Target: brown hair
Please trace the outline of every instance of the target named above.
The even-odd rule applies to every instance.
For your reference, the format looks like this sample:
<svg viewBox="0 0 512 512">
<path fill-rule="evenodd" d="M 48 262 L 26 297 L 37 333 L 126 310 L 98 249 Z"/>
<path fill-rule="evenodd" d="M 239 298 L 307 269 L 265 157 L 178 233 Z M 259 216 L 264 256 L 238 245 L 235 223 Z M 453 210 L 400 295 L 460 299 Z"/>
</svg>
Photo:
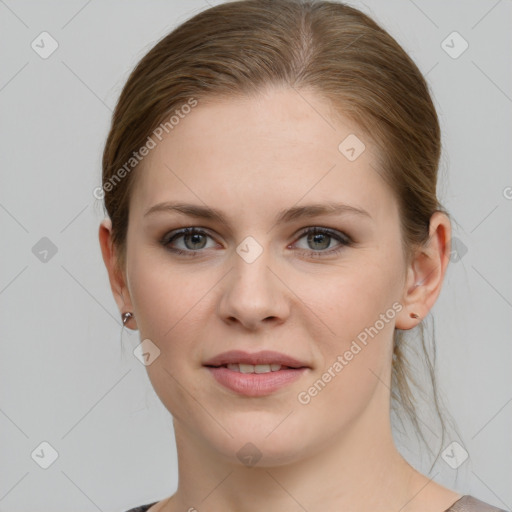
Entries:
<svg viewBox="0 0 512 512">
<path fill-rule="evenodd" d="M 201 12 L 179 26 L 155 45 L 140 61 L 129 77 L 115 109 L 103 156 L 103 182 L 105 206 L 112 223 L 113 242 L 118 254 L 119 267 L 124 269 L 130 196 L 136 173 L 130 171 L 114 186 L 106 187 L 138 148 L 142 147 L 157 127 L 177 109 L 194 99 L 256 95 L 268 86 L 274 85 L 314 91 L 332 105 L 335 111 L 353 120 L 377 149 L 378 170 L 394 192 L 399 206 L 404 254 L 408 262 L 414 250 L 428 240 L 430 218 L 434 212 L 441 211 L 448 215 L 437 199 L 436 188 L 441 146 L 439 121 L 426 82 L 419 69 L 394 38 L 365 14 L 356 9 L 338 2 L 287 0 L 244 0 L 224 3 Z M 414 383 L 407 364 L 402 332 L 396 329 L 393 362 L 392 399 L 401 404 L 423 438 L 415 410 L 414 396 L 408 383 Z M 432 361 L 428 353 L 420 323 L 422 344 L 433 386 L 435 407 L 441 422 L 444 441 L 445 425 L 440 410 Z"/>
</svg>

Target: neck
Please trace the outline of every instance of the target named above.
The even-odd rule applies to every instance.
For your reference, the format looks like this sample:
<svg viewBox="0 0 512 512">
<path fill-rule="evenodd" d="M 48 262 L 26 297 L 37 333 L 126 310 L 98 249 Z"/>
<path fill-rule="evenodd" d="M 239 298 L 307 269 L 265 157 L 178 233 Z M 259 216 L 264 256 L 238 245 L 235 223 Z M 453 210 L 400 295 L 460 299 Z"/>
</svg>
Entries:
<svg viewBox="0 0 512 512">
<path fill-rule="evenodd" d="M 375 398 L 356 420 L 342 431 L 316 445 L 313 451 L 286 463 L 280 461 L 273 465 L 247 467 L 228 460 L 178 420 L 174 421 L 178 455 L 179 479 L 177 491 L 167 505 L 168 512 L 191 510 L 212 511 L 281 512 L 304 510 L 309 512 L 331 510 L 359 511 L 364 510 L 382 511 L 397 510 L 408 512 L 417 509 L 411 504 L 418 491 L 418 472 L 411 467 L 398 452 L 393 441 L 389 416 L 389 402 Z"/>
</svg>

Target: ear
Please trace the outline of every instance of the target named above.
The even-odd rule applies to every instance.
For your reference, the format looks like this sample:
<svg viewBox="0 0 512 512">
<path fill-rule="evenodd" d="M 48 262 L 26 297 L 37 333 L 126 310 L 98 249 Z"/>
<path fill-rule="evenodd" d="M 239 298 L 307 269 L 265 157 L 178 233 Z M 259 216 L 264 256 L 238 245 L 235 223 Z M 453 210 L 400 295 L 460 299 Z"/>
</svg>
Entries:
<svg viewBox="0 0 512 512">
<path fill-rule="evenodd" d="M 413 328 L 425 318 L 439 296 L 450 256 L 451 225 L 447 216 L 441 212 L 435 212 L 430 219 L 429 238 L 426 244 L 418 248 L 411 261 L 407 270 L 407 277 L 401 301 L 403 308 L 397 317 L 395 328 L 407 330 Z M 415 314 L 420 318 L 410 317 Z"/>
<path fill-rule="evenodd" d="M 99 232 L 99 239 L 103 260 L 107 269 L 111 288 L 114 298 L 121 314 L 134 311 L 129 292 L 126 282 L 126 278 L 123 269 L 119 269 L 117 256 L 112 241 L 112 226 L 110 218 L 106 218 L 100 223 Z M 136 322 L 133 316 L 125 325 L 131 329 L 137 329 Z"/>
</svg>

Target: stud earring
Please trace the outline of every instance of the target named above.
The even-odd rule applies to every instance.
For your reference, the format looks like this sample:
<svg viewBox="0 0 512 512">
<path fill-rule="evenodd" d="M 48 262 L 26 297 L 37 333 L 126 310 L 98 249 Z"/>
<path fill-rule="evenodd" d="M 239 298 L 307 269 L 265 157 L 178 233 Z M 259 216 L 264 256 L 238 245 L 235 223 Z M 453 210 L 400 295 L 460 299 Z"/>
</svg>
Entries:
<svg viewBox="0 0 512 512">
<path fill-rule="evenodd" d="M 135 318 L 134 317 L 133 313 L 129 312 L 126 312 L 122 314 L 123 327 L 131 318 Z"/>
</svg>

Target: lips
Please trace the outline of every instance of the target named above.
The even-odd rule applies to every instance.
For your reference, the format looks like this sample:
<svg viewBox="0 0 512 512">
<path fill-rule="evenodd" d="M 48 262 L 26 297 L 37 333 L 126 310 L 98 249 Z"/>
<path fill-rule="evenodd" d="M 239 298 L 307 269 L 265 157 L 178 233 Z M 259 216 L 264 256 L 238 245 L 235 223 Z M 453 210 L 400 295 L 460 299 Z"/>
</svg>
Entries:
<svg viewBox="0 0 512 512">
<path fill-rule="evenodd" d="M 273 351 L 262 351 L 255 353 L 250 353 L 239 350 L 231 350 L 217 355 L 205 362 L 203 366 L 216 367 L 227 366 L 228 364 L 249 365 L 255 366 L 268 365 L 278 365 L 289 368 L 306 368 L 310 366 L 306 363 L 298 360 L 288 355 Z"/>
<path fill-rule="evenodd" d="M 218 383 L 238 394 L 254 397 L 260 397 L 271 394 L 283 387 L 290 384 L 300 378 L 302 374 L 311 367 L 307 364 L 287 355 L 272 351 L 263 351 L 251 354 L 243 351 L 235 350 L 220 354 L 206 361 L 204 365 L 213 376 Z"/>
</svg>

